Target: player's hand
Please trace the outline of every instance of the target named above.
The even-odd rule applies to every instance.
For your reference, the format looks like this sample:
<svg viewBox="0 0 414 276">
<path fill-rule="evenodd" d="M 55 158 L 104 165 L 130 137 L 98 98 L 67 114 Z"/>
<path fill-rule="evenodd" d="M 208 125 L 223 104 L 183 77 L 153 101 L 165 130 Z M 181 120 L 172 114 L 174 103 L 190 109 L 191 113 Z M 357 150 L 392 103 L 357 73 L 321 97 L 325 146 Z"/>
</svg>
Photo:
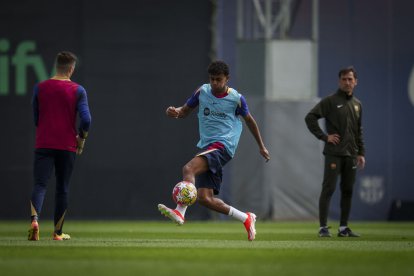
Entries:
<svg viewBox="0 0 414 276">
<path fill-rule="evenodd" d="M 174 118 L 179 118 L 180 110 L 178 108 L 171 106 L 167 108 L 166 112 L 167 116 Z"/>
<path fill-rule="evenodd" d="M 77 141 L 77 146 L 76 153 L 77 155 L 81 155 L 83 151 L 86 139 L 85 138 L 81 138 L 78 134 L 76 137 Z"/>
<path fill-rule="evenodd" d="M 365 165 L 365 157 L 361 155 L 357 156 L 357 165 L 359 169 L 364 169 Z"/>
<path fill-rule="evenodd" d="M 327 141 L 329 143 L 333 143 L 331 144 L 338 145 L 340 142 L 340 136 L 337 134 L 330 134 L 329 136 L 328 134 Z"/>
<path fill-rule="evenodd" d="M 270 159 L 270 154 L 266 147 L 264 147 L 260 149 L 260 153 L 265 159 L 267 163 Z"/>
</svg>

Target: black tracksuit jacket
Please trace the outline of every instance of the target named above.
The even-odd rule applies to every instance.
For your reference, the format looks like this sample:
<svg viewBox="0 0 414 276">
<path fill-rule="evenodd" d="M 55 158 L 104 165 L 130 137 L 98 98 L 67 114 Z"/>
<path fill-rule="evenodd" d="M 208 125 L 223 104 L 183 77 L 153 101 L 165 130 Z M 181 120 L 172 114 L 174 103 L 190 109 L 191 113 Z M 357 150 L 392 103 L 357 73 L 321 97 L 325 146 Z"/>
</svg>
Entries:
<svg viewBox="0 0 414 276">
<path fill-rule="evenodd" d="M 320 140 L 327 141 L 327 135 L 319 126 L 318 121 L 321 118 L 325 118 L 326 126 L 326 130 L 328 134 L 339 134 L 340 138 L 340 142 L 337 146 L 331 143 L 325 143 L 324 151 L 322 152 L 326 155 L 345 156 L 350 156 L 354 157 L 358 155 L 365 156 L 365 151 L 363 138 L 361 121 L 362 119 L 362 106 L 360 101 L 354 96 L 349 96 L 343 91 L 338 89 L 337 92 L 322 99 L 305 117 L 305 121 L 310 132 Z"/>
</svg>

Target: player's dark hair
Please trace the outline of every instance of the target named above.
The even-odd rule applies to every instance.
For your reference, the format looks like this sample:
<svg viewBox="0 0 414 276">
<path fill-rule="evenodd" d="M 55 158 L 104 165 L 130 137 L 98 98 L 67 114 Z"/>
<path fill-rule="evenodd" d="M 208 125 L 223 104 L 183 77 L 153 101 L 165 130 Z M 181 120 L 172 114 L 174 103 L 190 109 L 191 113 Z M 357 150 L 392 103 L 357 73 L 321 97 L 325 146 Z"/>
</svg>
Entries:
<svg viewBox="0 0 414 276">
<path fill-rule="evenodd" d="M 223 74 L 226 76 L 230 75 L 229 74 L 229 69 L 228 65 L 224 62 L 220 60 L 216 60 L 218 61 L 213 61 L 208 67 L 208 74 L 211 75 L 218 75 Z"/>
<path fill-rule="evenodd" d="M 338 76 L 340 79 L 342 75 L 347 74 L 351 72 L 353 73 L 355 79 L 357 79 L 357 73 L 354 67 L 353 66 L 349 66 L 349 67 L 344 68 L 339 71 Z"/>
<path fill-rule="evenodd" d="M 67 73 L 73 64 L 74 65 L 77 61 L 77 57 L 73 53 L 66 51 L 62 51 L 57 54 L 56 60 L 55 62 L 57 71 L 61 73 Z"/>
</svg>

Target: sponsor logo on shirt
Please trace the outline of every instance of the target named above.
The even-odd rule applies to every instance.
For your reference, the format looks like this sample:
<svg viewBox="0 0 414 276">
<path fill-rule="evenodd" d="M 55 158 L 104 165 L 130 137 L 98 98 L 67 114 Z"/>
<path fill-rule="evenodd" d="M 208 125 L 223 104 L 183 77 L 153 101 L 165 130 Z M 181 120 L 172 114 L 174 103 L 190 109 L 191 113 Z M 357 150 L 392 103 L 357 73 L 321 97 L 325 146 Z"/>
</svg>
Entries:
<svg viewBox="0 0 414 276">
<path fill-rule="evenodd" d="M 226 118 L 227 116 L 226 114 L 222 112 L 212 111 L 211 110 L 211 115 L 222 118 Z"/>
<path fill-rule="evenodd" d="M 203 112 L 205 116 L 209 116 L 210 115 L 221 118 L 225 118 L 227 117 L 226 113 L 223 112 L 213 111 L 206 107 Z"/>
</svg>

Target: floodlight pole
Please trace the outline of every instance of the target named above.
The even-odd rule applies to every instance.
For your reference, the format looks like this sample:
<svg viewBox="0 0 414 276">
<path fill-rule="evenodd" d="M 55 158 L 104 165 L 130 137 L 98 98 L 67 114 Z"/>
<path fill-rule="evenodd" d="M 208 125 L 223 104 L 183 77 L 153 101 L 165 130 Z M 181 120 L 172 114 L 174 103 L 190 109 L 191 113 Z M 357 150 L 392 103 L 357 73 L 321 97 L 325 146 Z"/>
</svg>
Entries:
<svg viewBox="0 0 414 276">
<path fill-rule="evenodd" d="M 313 0 L 312 3 L 312 32 L 313 52 L 313 56 L 312 54 L 314 68 L 313 69 L 313 78 L 312 76 L 313 84 L 312 90 L 313 92 L 313 97 L 317 97 L 318 93 L 318 55 L 319 33 L 319 0 Z"/>
</svg>

